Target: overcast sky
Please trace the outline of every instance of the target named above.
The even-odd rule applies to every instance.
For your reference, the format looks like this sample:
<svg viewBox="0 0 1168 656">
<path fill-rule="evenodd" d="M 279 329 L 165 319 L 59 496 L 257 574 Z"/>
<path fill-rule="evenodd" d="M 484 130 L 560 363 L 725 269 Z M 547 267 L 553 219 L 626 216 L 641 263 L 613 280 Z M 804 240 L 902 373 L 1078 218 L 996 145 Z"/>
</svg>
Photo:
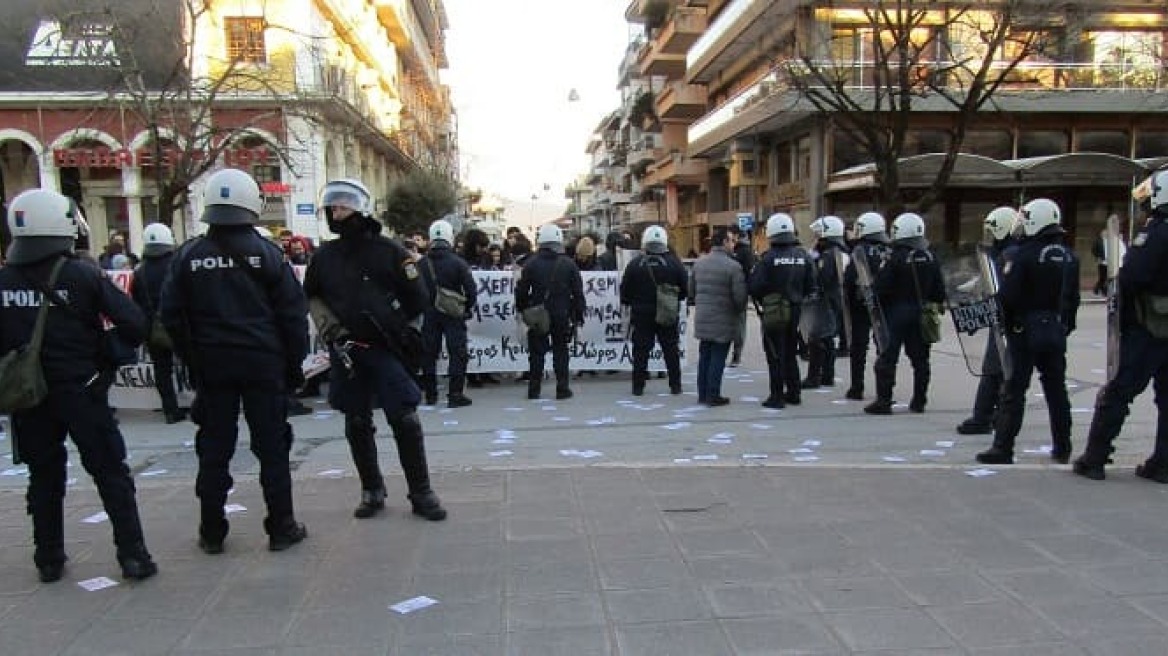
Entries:
<svg viewBox="0 0 1168 656">
<path fill-rule="evenodd" d="M 546 218 L 559 215 L 567 204 L 562 190 L 576 175 L 586 172 L 589 161 L 584 149 L 594 126 L 619 103 L 618 68 L 628 42 L 629 27 L 623 16 L 629 0 L 445 0 L 450 26 L 447 35 L 447 50 L 450 66 L 443 78 L 450 84 L 458 117 L 463 182 L 530 208 L 532 194 L 539 194 L 536 212 Z M 574 87 L 581 99 L 571 104 L 567 98 Z M 527 216 L 512 217 L 526 222 Z"/>
</svg>

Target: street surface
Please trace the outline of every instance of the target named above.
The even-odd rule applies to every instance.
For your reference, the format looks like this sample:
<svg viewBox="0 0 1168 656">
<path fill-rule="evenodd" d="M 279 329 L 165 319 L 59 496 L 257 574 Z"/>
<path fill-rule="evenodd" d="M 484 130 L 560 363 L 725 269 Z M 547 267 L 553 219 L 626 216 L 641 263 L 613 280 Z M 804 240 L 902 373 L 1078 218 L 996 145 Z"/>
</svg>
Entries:
<svg viewBox="0 0 1168 656">
<path fill-rule="evenodd" d="M 1136 478 L 1130 469 L 1148 453 L 1156 419 L 1149 392 L 1135 403 L 1107 481 L 1094 484 L 1049 463 L 1046 412 L 1035 380 L 1015 466 L 982 468 L 972 460 L 990 436 L 958 436 L 952 428 L 968 414 L 974 386 L 949 327 L 933 355 L 933 380 L 926 414 L 914 415 L 901 405 L 893 417 L 867 417 L 860 402 L 843 400 L 848 365 L 838 361 L 836 388 L 804 391 L 802 405 L 775 412 L 760 407 L 768 389 L 764 361 L 754 333 L 741 367 L 727 370 L 724 392 L 734 403 L 717 409 L 699 407 L 692 393 L 694 361 L 686 367 L 685 396 L 669 396 L 664 380 L 652 379 L 643 397 L 631 397 L 628 373 L 573 378 L 574 399 L 527 401 L 524 386 L 510 380 L 469 391 L 474 407 L 423 410 L 435 487 L 452 514 L 443 524 L 411 518 L 393 446 L 380 419 L 382 459 L 391 493 L 386 513 L 369 521 L 350 517 L 359 491 L 338 416 L 321 403 L 315 415 L 293 419 L 296 500 L 310 539 L 288 553 L 267 553 L 256 464 L 242 439 L 235 461 L 235 512 L 225 555 L 213 558 L 197 551 L 192 424 L 164 425 L 156 412 L 121 411 L 147 536 L 162 573 L 146 583 L 87 591 L 77 584 L 96 577 L 118 578 L 107 522 L 85 523 L 102 508 L 74 453 L 65 523 L 70 563 L 63 582 L 45 587 L 35 580 L 21 469 L 0 460 L 0 654 L 772 654 L 1137 654 L 1168 653 L 1168 566 L 1163 545 L 1168 489 Z M 1084 305 L 1068 355 L 1076 456 L 1081 450 L 1104 365 L 1103 305 Z M 439 602 L 402 615 L 388 607 L 421 595 Z M 896 398 L 906 403 L 911 375 L 903 357 Z"/>
</svg>

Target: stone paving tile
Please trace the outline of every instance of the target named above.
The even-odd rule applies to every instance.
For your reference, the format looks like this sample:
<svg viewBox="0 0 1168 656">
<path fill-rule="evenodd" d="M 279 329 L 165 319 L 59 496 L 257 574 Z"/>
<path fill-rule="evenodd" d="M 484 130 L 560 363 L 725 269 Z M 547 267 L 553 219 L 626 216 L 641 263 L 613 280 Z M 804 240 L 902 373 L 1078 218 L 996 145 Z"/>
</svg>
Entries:
<svg viewBox="0 0 1168 656">
<path fill-rule="evenodd" d="M 1168 595 L 1150 595 L 1148 596 L 1141 596 L 1127 597 L 1125 600 L 1145 613 L 1168 625 Z"/>
<path fill-rule="evenodd" d="M 1099 626 L 1105 626 L 1110 635 L 1134 636 L 1147 635 L 1168 635 L 1168 626 L 1121 599 L 1114 599 L 1082 602 L 1067 598 L 1064 603 L 1045 604 L 1033 606 L 1034 611 L 1043 616 L 1065 635 L 1080 640 L 1090 637 L 1097 631 Z"/>
<path fill-rule="evenodd" d="M 243 614 L 233 612 L 225 613 L 214 611 L 203 614 L 194 624 L 179 647 L 188 650 L 220 650 L 250 648 L 275 648 L 281 644 L 288 629 L 292 622 L 292 616 L 284 611 L 265 611 L 259 608 L 259 612 Z"/>
<path fill-rule="evenodd" d="M 111 654 L 130 656 L 154 656 L 167 653 L 181 641 L 190 629 L 189 620 L 159 619 L 104 619 L 93 624 L 79 634 L 69 647 L 62 652 L 66 656 L 107 656 Z M 132 641 L 127 641 L 127 636 L 133 636 Z"/>
<path fill-rule="evenodd" d="M 566 593 L 555 595 L 521 596 L 511 596 L 505 602 L 506 630 L 511 632 L 574 627 L 588 627 L 605 624 L 605 618 L 601 593 Z"/>
<path fill-rule="evenodd" d="M 510 632 L 505 637 L 506 648 L 505 653 L 509 656 L 608 656 L 616 654 L 614 637 L 610 633 L 610 628 L 602 624 L 592 626 L 562 627 L 552 629 L 538 629 Z"/>
<path fill-rule="evenodd" d="M 956 646 L 953 640 L 934 619 L 918 609 L 876 609 L 828 613 L 824 615 L 825 622 L 850 650 L 895 650 L 899 653 L 905 650 L 918 649 L 951 648 Z"/>
<path fill-rule="evenodd" d="M 617 643 L 621 656 L 676 656 L 680 654 L 695 654 L 712 655 L 732 653 L 730 645 L 716 622 L 711 620 L 627 625 L 618 624 L 616 628 Z"/>
<path fill-rule="evenodd" d="M 767 550 L 757 536 L 751 531 L 742 529 L 729 531 L 717 530 L 695 530 L 675 534 L 678 545 L 684 555 L 689 558 L 726 554 L 742 554 L 763 555 Z"/>
<path fill-rule="evenodd" d="M 736 654 L 744 656 L 752 655 L 791 654 L 843 654 L 847 652 L 833 636 L 819 616 L 808 614 L 788 614 L 770 617 L 743 619 L 728 619 L 720 621 Z"/>
<path fill-rule="evenodd" d="M 1155 654 L 1168 654 L 1168 636 L 1159 636 L 1117 637 L 1101 637 L 1085 641 L 1084 645 L 1092 656 L 1141 656 Z"/>
<path fill-rule="evenodd" d="M 914 602 L 922 606 L 955 605 L 1001 601 L 1005 599 L 1004 594 L 989 585 L 976 574 L 968 570 L 954 570 L 952 571 L 932 571 L 917 573 L 900 573 L 895 576 L 896 581 Z"/>
<path fill-rule="evenodd" d="M 855 610 L 869 608 L 901 608 L 913 606 L 913 602 L 890 577 L 860 577 L 856 578 L 807 579 L 799 582 L 817 608 L 822 611 Z"/>
<path fill-rule="evenodd" d="M 608 590 L 641 589 L 669 587 L 689 577 L 689 570 L 685 562 L 679 557 L 656 557 L 619 560 L 601 561 L 599 565 L 602 588 Z"/>
<path fill-rule="evenodd" d="M 1081 656 L 1088 653 L 1081 646 L 1065 642 L 1055 643 L 1030 643 L 1022 645 L 1012 645 L 970 649 L 970 653 L 976 656 Z"/>
<path fill-rule="evenodd" d="M 466 601 L 456 596 L 443 598 L 431 597 L 439 600 L 438 604 L 403 615 L 386 609 L 386 618 L 382 624 L 391 627 L 397 635 L 408 634 L 441 634 L 445 633 L 471 635 L 484 635 L 501 634 L 505 632 L 504 603 L 502 596 Z"/>
<path fill-rule="evenodd" d="M 1046 620 L 1020 604 L 1008 601 L 995 603 L 931 607 L 926 610 L 932 616 L 963 645 L 973 647 L 1051 642 L 1062 640 L 1063 636 Z"/>
<path fill-rule="evenodd" d="M 1097 564 L 1128 562 L 1142 560 L 1147 557 L 1137 550 L 1110 539 L 1092 535 L 1076 534 L 1033 537 L 1027 540 L 1029 544 L 1048 554 L 1059 562 L 1070 564 L 1090 563 Z"/>
<path fill-rule="evenodd" d="M 805 592 L 794 582 L 779 582 L 771 584 L 747 584 L 709 585 L 704 588 L 707 600 L 714 612 L 714 617 L 727 619 L 811 612 L 813 607 Z"/>
<path fill-rule="evenodd" d="M 507 591 L 508 595 L 546 594 L 566 592 L 586 592 L 598 590 L 600 585 L 597 569 L 590 563 L 567 562 L 545 565 L 529 568 L 511 569 L 507 575 Z"/>
<path fill-rule="evenodd" d="M 1071 599 L 1080 599 L 1109 598 L 1110 594 L 1077 571 L 1059 567 L 1007 572 L 985 572 L 986 579 L 1024 604 Z"/>
<path fill-rule="evenodd" d="M 671 535 L 663 530 L 647 530 L 621 535 L 592 535 L 591 539 L 597 558 L 602 562 L 612 560 L 625 560 L 637 558 L 653 558 L 679 555 L 677 546 Z"/>
<path fill-rule="evenodd" d="M 402 632 L 388 652 L 392 656 L 497 656 L 503 652 L 504 638 L 502 634 L 474 635 L 444 634 L 421 634 L 409 632 Z"/>
<path fill-rule="evenodd" d="M 390 610 L 379 600 L 366 599 L 362 605 L 350 604 L 342 609 L 305 609 L 295 613 L 288 633 L 282 642 L 289 646 L 317 647 L 323 652 L 329 647 L 348 647 L 355 652 L 381 653 L 388 649 L 393 632 L 389 625 Z"/>
<path fill-rule="evenodd" d="M 727 555 L 692 558 L 687 560 L 692 578 L 700 585 L 770 582 L 786 577 L 790 574 L 783 563 L 777 562 L 775 558 L 768 556 L 731 554 Z"/>
<path fill-rule="evenodd" d="M 603 592 L 604 601 L 610 621 L 620 624 L 630 624 L 705 619 L 712 617 L 712 612 L 704 596 L 699 589 L 682 584 L 667 588 L 659 588 L 644 590 L 612 590 Z"/>
<path fill-rule="evenodd" d="M 1116 595 L 1147 595 L 1168 593 L 1168 564 L 1160 562 L 1144 562 L 1127 564 L 1114 564 L 1095 566 L 1084 566 L 1078 571 L 1093 584 Z"/>
</svg>

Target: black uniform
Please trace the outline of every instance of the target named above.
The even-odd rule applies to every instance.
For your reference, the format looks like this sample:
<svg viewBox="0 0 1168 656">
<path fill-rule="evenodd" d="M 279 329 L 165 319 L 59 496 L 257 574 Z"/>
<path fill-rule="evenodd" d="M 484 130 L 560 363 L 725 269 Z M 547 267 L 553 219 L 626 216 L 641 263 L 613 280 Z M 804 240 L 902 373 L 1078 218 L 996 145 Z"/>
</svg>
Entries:
<svg viewBox="0 0 1168 656">
<path fill-rule="evenodd" d="M 131 289 L 131 296 L 146 315 L 147 326 L 151 325 L 159 309 L 163 284 L 170 269 L 173 252 L 169 252 L 156 256 L 145 256 L 143 261 L 134 271 L 133 283 Z M 171 423 L 181 420 L 184 416 L 178 405 L 174 381 L 174 350 L 147 346 L 154 372 L 154 381 L 161 400 L 162 409 L 167 421 Z"/>
<path fill-rule="evenodd" d="M 853 256 L 846 269 L 844 279 L 844 300 L 849 306 L 852 328 L 849 345 L 850 353 L 850 386 L 846 394 L 848 399 L 862 399 L 865 380 L 866 358 L 870 343 L 873 324 L 869 309 L 865 303 L 859 290 L 856 266 Z M 855 247 L 864 249 L 871 275 L 876 276 L 889 255 L 890 249 L 886 243 L 867 236 L 856 243 Z"/>
<path fill-rule="evenodd" d="M 816 247 L 818 257 L 814 263 L 816 271 L 818 287 L 829 311 L 834 330 L 825 330 L 819 339 L 808 339 L 808 368 L 806 377 L 802 382 L 802 388 L 813 388 L 834 385 L 835 357 L 835 340 L 843 331 L 843 296 L 840 273 L 836 259 L 836 251 L 846 252 L 846 248 L 841 244 L 829 239 L 820 239 Z"/>
<path fill-rule="evenodd" d="M 927 401 L 927 391 L 931 373 L 929 359 L 930 345 L 924 341 L 921 329 L 921 320 L 925 303 L 943 303 L 945 299 L 944 284 L 939 263 L 922 238 L 895 240 L 888 260 L 876 276 L 875 288 L 887 321 L 888 344 L 875 363 L 876 401 L 865 408 L 866 411 L 884 414 L 891 412 L 892 396 L 900 350 L 903 346 L 913 368 L 913 388 L 909 407 L 912 412 L 923 412 Z"/>
<path fill-rule="evenodd" d="M 163 289 L 160 308 L 162 319 L 189 371 L 196 393 L 191 419 L 197 424 L 196 449 L 200 465 L 195 486 L 201 509 L 200 537 L 206 544 L 221 544 L 229 528 L 223 509 L 233 482 L 229 469 L 238 438 L 238 419 L 241 402 L 250 431 L 250 447 L 261 466 L 260 478 L 268 513 L 263 525 L 273 540 L 304 531 L 295 521 L 289 465 L 292 431 L 287 422 L 287 393 L 303 384 L 302 363 L 309 349 L 306 296 L 279 248 L 263 238 L 249 225 L 212 225 L 205 237 L 188 241 L 175 254 Z"/>
<path fill-rule="evenodd" d="M 597 269 L 603 271 L 614 271 L 618 270 L 617 253 L 617 249 L 627 247 L 622 233 L 618 231 L 610 231 L 605 239 L 605 252 L 597 257 Z"/>
<path fill-rule="evenodd" d="M 380 234 L 382 225 L 370 217 L 356 214 L 334 228 L 342 237 L 325 243 L 314 256 L 306 272 L 305 290 L 310 300 L 323 302 L 340 326 L 338 335 L 324 334 L 333 343 L 331 352 L 330 404 L 345 415 L 345 434 L 364 490 L 358 516 L 365 517 L 383 506 L 385 487 L 378 460 L 372 412 L 374 398 L 381 407 L 392 430 L 414 512 L 435 520 L 446 517 L 430 484 L 421 423 L 416 411 L 422 395 L 412 375 L 420 365 L 421 335 L 412 327 L 433 302 L 416 260 L 401 244 Z"/>
<path fill-rule="evenodd" d="M 572 394 L 569 388 L 569 357 L 568 348 L 576 327 L 583 325 L 586 307 L 581 274 L 572 259 L 549 248 L 542 248 L 524 264 L 515 292 L 516 308 L 520 313 L 532 306 L 543 304 L 551 318 L 551 332 L 543 335 L 528 329 L 529 366 L 528 397 L 539 398 L 546 353 L 552 350 L 553 366 L 557 381 L 557 398 L 570 398 Z"/>
<path fill-rule="evenodd" d="M 132 558 L 154 569 L 146 548 L 135 497 L 135 486 L 126 462 L 125 442 L 108 403 L 108 387 L 97 383 L 104 318 L 114 324 L 127 344 L 138 345 L 144 337 L 145 319 L 137 306 L 98 269 L 64 253 L 26 265 L 0 267 L 0 354 L 28 344 L 52 267 L 60 257 L 68 257 L 60 271 L 53 291 L 69 306 L 63 307 L 52 301 L 45 324 L 41 360 L 49 396 L 37 407 L 12 413 L 12 430 L 18 440 L 17 455 L 30 467 L 26 506 L 33 519 L 34 561 L 45 581 L 57 580 L 65 560 L 63 504 L 66 490 L 66 435 L 71 436 L 87 473 L 92 477 L 112 526 L 118 558 L 124 566 Z M 45 575 L 56 568 L 56 577 Z"/>
<path fill-rule="evenodd" d="M 463 259 L 454 253 L 445 241 L 435 241 L 418 267 L 431 294 L 431 303 L 424 313 L 423 337 L 425 342 L 425 355 L 422 368 L 422 379 L 427 405 L 435 404 L 437 397 L 436 363 L 444 339 L 449 357 L 448 375 L 449 379 L 448 396 L 453 401 L 458 401 L 464 392 L 468 359 L 466 319 L 476 304 L 477 289 L 474 278 L 468 265 Z M 439 287 L 457 291 L 466 297 L 464 317 L 454 317 L 438 311 L 433 304 L 433 298 L 437 295 Z"/>
<path fill-rule="evenodd" d="M 799 373 L 796 354 L 797 332 L 802 301 L 819 292 L 814 263 L 806 250 L 799 246 L 791 234 L 791 243 L 773 243 L 751 272 L 748 281 L 748 290 L 757 307 L 764 304 L 764 297 L 774 294 L 782 296 L 790 304 L 790 318 L 786 325 L 769 330 L 761 326 L 769 376 L 769 396 L 762 404 L 772 408 L 782 408 L 787 403 L 797 404 L 801 402 Z"/>
<path fill-rule="evenodd" d="M 997 416 L 1004 378 L 997 346 L 997 340 L 989 338 L 986 343 L 982 367 L 982 374 L 979 380 L 971 416 L 957 426 L 957 432 L 964 434 L 980 434 L 992 432 Z M 1001 240 L 995 240 L 988 250 L 998 272 L 1002 272 L 1017 246 L 1012 236 Z"/>
<path fill-rule="evenodd" d="M 744 278 L 749 278 L 751 272 L 755 265 L 757 259 L 748 241 L 737 240 L 735 244 L 732 257 L 742 266 Z M 745 338 L 746 328 L 746 311 L 744 308 L 738 318 L 738 331 L 732 343 L 731 366 L 736 366 L 740 363 L 742 350 Z"/>
<path fill-rule="evenodd" d="M 1012 463 L 1014 443 L 1022 424 L 1026 393 L 1034 369 L 1038 371 L 1049 414 L 1052 442 L 1051 459 L 1065 463 L 1070 459 L 1071 409 L 1065 381 L 1066 371 L 1066 337 L 1074 330 L 1079 301 L 1079 263 L 1070 249 L 1063 245 L 1064 231 L 1055 224 L 1020 242 L 1003 270 L 1000 298 L 1007 327 L 1007 346 L 1012 366 L 1011 376 L 1004 382 L 991 450 L 978 455 L 978 461 L 994 464 Z"/>
<path fill-rule="evenodd" d="M 1132 401 L 1152 382 L 1158 416 L 1154 449 L 1147 461 L 1136 470 L 1138 476 L 1168 483 L 1168 338 L 1155 338 L 1146 326 L 1146 309 L 1138 312 L 1138 307 L 1150 301 L 1149 297 L 1168 296 L 1168 208 L 1161 208 L 1155 212 L 1132 241 L 1119 272 L 1121 331 L 1118 370 L 1099 396 L 1089 432 L 1086 450 L 1075 462 L 1075 472 L 1094 479 L 1104 479 L 1104 465 L 1109 461 L 1113 442 L 1120 432 Z"/>
<path fill-rule="evenodd" d="M 671 253 L 647 253 L 637 256 L 627 265 L 620 283 L 620 296 L 621 304 L 630 308 L 632 337 L 632 391 L 634 395 L 642 395 L 648 376 L 648 360 L 655 341 L 660 345 L 666 366 L 671 394 L 680 394 L 682 390 L 680 366 L 679 327 L 676 323 L 664 326 L 656 322 L 658 285 L 674 285 L 678 290 L 677 298 L 679 302 L 685 300 L 687 295 L 688 277 L 684 265 Z"/>
</svg>

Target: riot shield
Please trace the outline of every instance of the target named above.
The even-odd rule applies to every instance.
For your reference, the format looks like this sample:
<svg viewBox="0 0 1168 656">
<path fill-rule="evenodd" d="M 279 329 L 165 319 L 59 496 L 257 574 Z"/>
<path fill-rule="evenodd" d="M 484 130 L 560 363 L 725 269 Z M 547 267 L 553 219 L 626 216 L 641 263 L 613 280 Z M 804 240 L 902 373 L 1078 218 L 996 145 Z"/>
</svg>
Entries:
<svg viewBox="0 0 1168 656">
<path fill-rule="evenodd" d="M 1120 343 L 1119 272 L 1126 249 L 1121 238 L 1119 220 L 1116 215 L 1110 215 L 1107 220 L 1104 242 L 1104 252 L 1107 268 L 1107 332 L 1106 373 L 1108 382 L 1114 379 L 1119 363 Z"/>
<path fill-rule="evenodd" d="M 843 336 L 843 343 L 849 347 L 853 343 L 852 326 L 849 304 L 844 296 L 845 282 L 845 274 L 850 258 L 841 248 L 833 249 L 836 269 L 839 282 L 841 305 L 841 312 Z"/>
<path fill-rule="evenodd" d="M 1006 327 L 999 298 L 1000 282 L 999 274 L 990 249 L 984 245 L 978 245 L 976 254 L 978 277 L 954 291 L 947 290 L 950 307 L 950 313 L 967 368 L 975 376 L 1000 375 L 1008 379 L 1012 370 L 1006 343 Z"/>
<path fill-rule="evenodd" d="M 878 354 L 883 353 L 884 349 L 888 342 L 887 323 L 881 306 L 874 290 L 874 277 L 868 261 L 866 252 L 862 245 L 855 249 L 852 256 L 852 260 L 855 266 L 857 275 L 857 290 L 861 300 L 868 310 L 873 330 L 873 339 Z"/>
</svg>

